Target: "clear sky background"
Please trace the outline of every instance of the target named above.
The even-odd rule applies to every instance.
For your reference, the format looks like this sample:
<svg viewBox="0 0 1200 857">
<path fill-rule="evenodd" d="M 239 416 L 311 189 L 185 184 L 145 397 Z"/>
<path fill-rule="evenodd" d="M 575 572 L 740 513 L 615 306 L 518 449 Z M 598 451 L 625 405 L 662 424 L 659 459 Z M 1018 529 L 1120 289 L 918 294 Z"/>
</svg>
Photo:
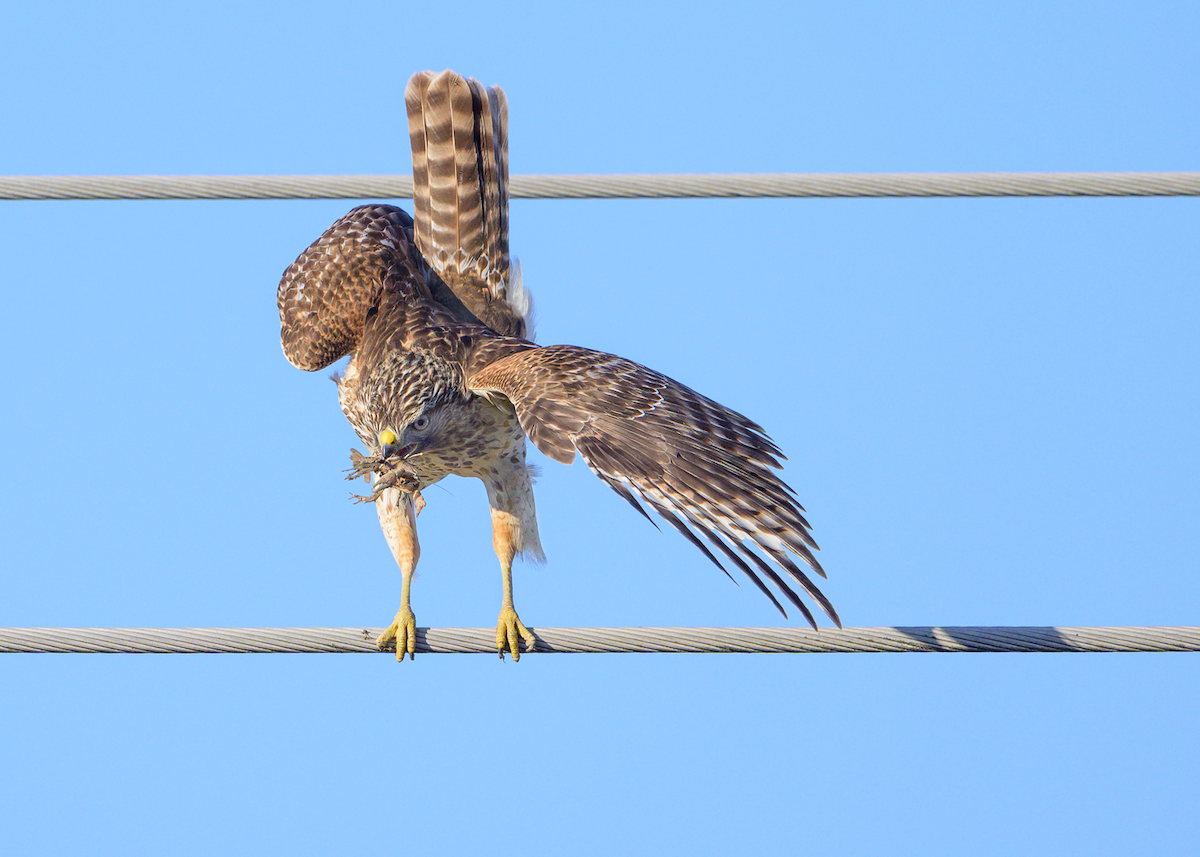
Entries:
<svg viewBox="0 0 1200 857">
<path fill-rule="evenodd" d="M 1200 832 L 1200 655 L 529 656 L 516 665 L 487 656 L 204 656 L 20 656 L 0 658 L 0 835 L 10 853 L 127 855 L 504 853 L 1193 854 Z M 824 588 L 848 625 L 1003 624 L 1200 624 L 1196 521 L 1200 516 L 1200 199 L 514 201 L 511 237 L 538 305 L 538 341 L 604 348 L 655 367 L 761 422 L 790 456 L 785 475 L 807 507 L 830 579 Z M 23 4 L 7 10 L 0 34 L 0 172 L 8 174 L 405 174 L 410 168 L 402 93 L 412 71 L 451 67 L 508 91 L 513 173 L 1200 170 L 1200 14 L 1195 3 L 811 4 L 288 4 Z M 370 508 L 351 504 L 342 474 L 354 438 L 325 373 L 297 372 L 280 354 L 275 290 L 281 271 L 354 201 L 0 202 L 0 334 L 6 365 L 0 433 L 0 626 L 382 626 L 398 607 L 400 577 Z M 783 620 L 751 585 L 735 586 L 675 533 L 651 528 L 579 464 L 565 468 L 533 454 L 545 466 L 537 496 L 546 567 L 516 567 L 516 605 L 528 625 L 776 625 Z M 482 485 L 453 478 L 428 491 L 413 606 L 421 626 L 492 626 L 501 594 Z"/>
</svg>

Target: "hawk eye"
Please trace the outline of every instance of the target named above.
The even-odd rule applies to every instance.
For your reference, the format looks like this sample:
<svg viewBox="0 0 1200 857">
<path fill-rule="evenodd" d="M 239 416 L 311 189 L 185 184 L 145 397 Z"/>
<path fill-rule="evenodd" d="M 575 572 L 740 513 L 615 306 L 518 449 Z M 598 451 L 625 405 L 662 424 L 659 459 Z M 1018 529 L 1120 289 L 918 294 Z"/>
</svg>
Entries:
<svg viewBox="0 0 1200 857">
<path fill-rule="evenodd" d="M 416 430 L 421 431 L 428 427 L 429 423 L 429 419 L 426 415 L 421 415 L 412 423 L 412 427 Z"/>
</svg>

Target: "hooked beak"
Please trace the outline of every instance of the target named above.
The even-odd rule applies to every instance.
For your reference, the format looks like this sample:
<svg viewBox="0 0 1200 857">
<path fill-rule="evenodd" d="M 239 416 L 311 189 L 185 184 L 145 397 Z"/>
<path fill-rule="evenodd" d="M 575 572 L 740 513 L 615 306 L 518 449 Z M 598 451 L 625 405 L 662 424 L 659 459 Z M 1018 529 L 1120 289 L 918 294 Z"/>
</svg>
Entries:
<svg viewBox="0 0 1200 857">
<path fill-rule="evenodd" d="M 381 451 L 381 457 L 386 460 L 394 456 L 404 460 L 417 453 L 423 447 L 423 443 L 410 443 L 402 446 L 398 443 L 390 443 L 382 446 Z"/>
</svg>

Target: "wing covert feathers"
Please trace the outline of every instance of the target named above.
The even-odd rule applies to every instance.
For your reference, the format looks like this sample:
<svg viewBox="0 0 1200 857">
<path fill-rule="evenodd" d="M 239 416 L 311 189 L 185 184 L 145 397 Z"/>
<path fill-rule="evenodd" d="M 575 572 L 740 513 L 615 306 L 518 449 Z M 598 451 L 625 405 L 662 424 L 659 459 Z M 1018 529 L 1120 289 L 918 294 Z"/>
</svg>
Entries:
<svg viewBox="0 0 1200 857">
<path fill-rule="evenodd" d="M 527 349 L 507 356 L 470 375 L 466 381 L 473 391 L 502 393 L 513 403 L 524 432 L 544 454 L 569 465 L 577 449 L 593 472 L 644 515 L 639 499 L 657 512 L 725 571 L 723 564 L 699 539 L 700 535 L 762 590 L 786 617 L 786 611 L 758 575 L 769 579 L 815 628 L 812 614 L 776 569 L 783 569 L 840 628 L 837 611 L 792 557 L 798 557 L 822 578 L 825 574 L 812 552 L 817 549 L 801 507 L 788 486 L 774 473 L 784 456 L 759 425 L 661 374 L 622 358 L 569 345 Z"/>
<path fill-rule="evenodd" d="M 405 96 L 413 156 L 415 244 L 431 267 L 477 319 L 498 332 L 515 337 L 527 336 L 527 294 L 511 275 L 508 223 L 507 101 L 500 87 L 485 88 L 478 82 L 447 70 L 437 74 L 427 71 L 415 74 L 409 81 Z"/>
<path fill-rule="evenodd" d="M 307 371 L 318 370 L 355 349 L 364 331 L 368 310 L 378 302 L 386 275 L 421 281 L 411 245 L 412 220 L 403 210 L 389 205 L 359 206 L 337 221 L 298 257 L 284 272 L 276 294 L 281 323 L 281 340 L 284 353 L 291 364 Z"/>
</svg>

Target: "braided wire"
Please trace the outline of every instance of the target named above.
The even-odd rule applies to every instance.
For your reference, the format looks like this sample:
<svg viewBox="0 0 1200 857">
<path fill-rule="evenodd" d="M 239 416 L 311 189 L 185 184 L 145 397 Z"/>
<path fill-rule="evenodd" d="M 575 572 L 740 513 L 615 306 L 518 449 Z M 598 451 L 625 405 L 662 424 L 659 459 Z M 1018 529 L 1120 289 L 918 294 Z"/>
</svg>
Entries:
<svg viewBox="0 0 1200 857">
<path fill-rule="evenodd" d="M 531 199 L 798 197 L 929 197 L 1200 196 L 1200 172 L 1130 172 L 1076 173 L 728 174 L 592 175 L 512 175 L 510 197 Z M 224 199 L 351 199 L 412 197 L 412 178 L 398 175 L 293 176 L 0 176 L 0 200 Z"/>
<path fill-rule="evenodd" d="M 673 627 L 596 628 L 535 628 L 537 653 L 822 653 L 981 652 L 1169 652 L 1200 651 L 1200 626 L 1100 627 L 1024 627 L 917 626 L 832 629 Z M 381 628 L 0 628 L 0 653 L 378 653 L 375 640 Z M 493 628 L 417 628 L 417 653 L 497 653 Z"/>
</svg>

